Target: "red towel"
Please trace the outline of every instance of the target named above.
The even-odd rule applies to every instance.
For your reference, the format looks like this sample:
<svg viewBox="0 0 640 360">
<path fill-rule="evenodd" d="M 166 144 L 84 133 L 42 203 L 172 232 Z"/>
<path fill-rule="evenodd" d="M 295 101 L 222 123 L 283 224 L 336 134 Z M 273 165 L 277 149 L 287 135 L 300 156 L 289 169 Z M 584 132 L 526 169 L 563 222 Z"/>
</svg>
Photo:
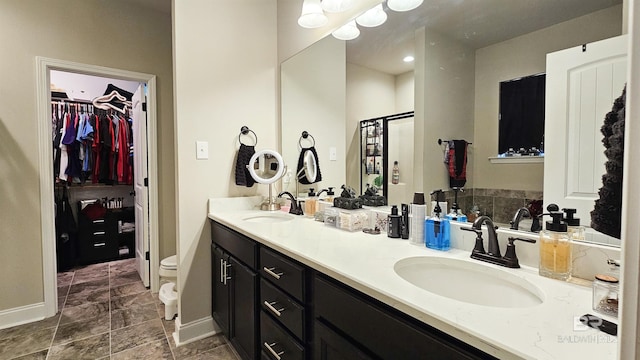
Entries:
<svg viewBox="0 0 640 360">
<path fill-rule="evenodd" d="M 464 140 L 451 140 L 449 148 L 448 174 L 449 172 L 450 187 L 452 188 L 456 187 L 461 188 L 466 184 L 466 175 L 467 151 L 468 143 Z"/>
</svg>

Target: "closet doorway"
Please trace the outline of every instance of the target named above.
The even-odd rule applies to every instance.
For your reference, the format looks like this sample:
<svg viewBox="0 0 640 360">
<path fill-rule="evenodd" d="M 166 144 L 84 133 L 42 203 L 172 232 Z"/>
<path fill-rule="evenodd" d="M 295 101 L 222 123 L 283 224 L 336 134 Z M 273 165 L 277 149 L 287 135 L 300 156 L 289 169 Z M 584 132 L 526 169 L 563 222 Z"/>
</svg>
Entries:
<svg viewBox="0 0 640 360">
<path fill-rule="evenodd" d="M 122 215 L 124 208 L 131 209 L 130 218 L 135 218 L 135 245 L 127 248 L 131 258 L 135 255 L 138 270 L 145 285 L 150 286 L 153 293 L 158 291 L 159 246 L 158 241 L 157 138 L 156 79 L 154 75 L 101 67 L 39 57 L 35 60 L 37 64 L 37 88 L 40 159 L 39 164 L 41 177 L 40 182 L 41 203 L 42 209 L 54 208 L 54 193 L 60 185 L 54 185 L 54 180 L 60 174 L 54 174 L 55 153 L 51 141 L 52 131 L 51 120 L 57 107 L 51 105 L 54 99 L 51 87 L 52 72 L 56 73 L 60 72 L 75 76 L 98 77 L 114 79 L 113 83 L 141 85 L 130 93 L 129 99 L 117 99 L 122 95 L 108 92 L 100 96 L 102 101 L 96 101 L 97 97 L 89 96 L 94 101 L 86 101 L 87 97 L 76 94 L 70 99 L 81 98 L 87 102 L 86 107 L 81 106 L 82 101 L 76 101 L 76 109 L 89 109 L 95 106 L 100 107 L 106 111 L 121 109 L 126 111 L 134 120 L 131 134 L 134 138 L 134 148 L 131 169 L 130 181 L 119 179 L 120 183 L 128 183 L 129 187 L 120 185 L 120 192 L 135 194 L 127 199 L 123 196 L 107 197 L 106 208 L 111 209 L 110 213 Z M 56 236 L 55 215 L 43 210 L 41 219 L 42 227 L 44 295 L 45 311 L 49 317 L 57 312 L 57 281 Z M 114 181 L 91 174 L 95 177 L 94 183 Z M 78 220 L 80 216 L 81 203 L 75 200 L 71 207 L 77 206 Z M 118 232 L 121 233 L 123 221 L 116 219 Z M 95 186 L 98 192 L 108 190 L 109 186 Z M 82 177 L 71 181 L 83 182 Z M 126 91 L 116 86 L 121 93 Z M 128 108 L 124 109 L 124 102 Z"/>
</svg>

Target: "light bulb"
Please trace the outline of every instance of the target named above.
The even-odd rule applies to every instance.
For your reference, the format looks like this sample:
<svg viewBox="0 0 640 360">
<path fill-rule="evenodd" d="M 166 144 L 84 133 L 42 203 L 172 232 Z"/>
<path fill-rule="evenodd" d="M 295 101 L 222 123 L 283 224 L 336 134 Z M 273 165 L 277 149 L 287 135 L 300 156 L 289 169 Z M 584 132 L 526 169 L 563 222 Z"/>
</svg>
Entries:
<svg viewBox="0 0 640 360">
<path fill-rule="evenodd" d="M 359 36 L 360 32 L 354 20 L 352 20 L 338 29 L 331 34 L 336 38 L 340 40 L 351 40 L 356 38 Z"/>
<path fill-rule="evenodd" d="M 350 9 L 353 5 L 353 0 L 322 0 L 322 10 L 332 13 L 336 13 L 343 12 Z"/>
<path fill-rule="evenodd" d="M 383 24 L 387 19 L 387 15 L 384 11 L 382 4 L 378 4 L 361 15 L 356 18 L 357 24 L 366 27 L 375 27 Z"/>
<path fill-rule="evenodd" d="M 387 5 L 391 10 L 400 12 L 412 10 L 416 8 L 422 4 L 424 0 L 387 0 Z"/>
<path fill-rule="evenodd" d="M 328 18 L 325 16 L 320 3 L 320 0 L 304 0 L 301 14 L 298 20 L 298 24 L 302 27 L 307 28 L 317 28 L 326 25 L 328 22 Z"/>
</svg>

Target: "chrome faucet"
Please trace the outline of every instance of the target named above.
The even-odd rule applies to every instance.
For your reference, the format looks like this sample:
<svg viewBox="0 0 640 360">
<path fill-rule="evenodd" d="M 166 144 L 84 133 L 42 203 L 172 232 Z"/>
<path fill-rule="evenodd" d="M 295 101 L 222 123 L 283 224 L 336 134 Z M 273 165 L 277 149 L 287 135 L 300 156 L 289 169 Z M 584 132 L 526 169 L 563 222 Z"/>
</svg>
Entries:
<svg viewBox="0 0 640 360">
<path fill-rule="evenodd" d="M 284 195 L 288 196 L 291 202 L 291 204 L 289 212 L 290 214 L 299 215 L 303 215 L 303 212 L 300 205 L 294 196 L 289 192 L 285 191 L 286 192 L 282 192 L 276 197 L 280 198 Z"/>
<path fill-rule="evenodd" d="M 475 232 L 477 236 L 474 248 L 471 254 L 471 258 L 490 263 L 511 268 L 519 268 L 519 262 L 515 252 L 515 248 L 514 241 L 518 240 L 533 243 L 537 241 L 532 239 L 509 237 L 507 249 L 503 258 L 500 251 L 497 234 L 495 230 L 497 229 L 491 219 L 487 216 L 481 216 L 476 219 L 471 227 L 462 227 L 462 230 L 471 231 Z M 482 225 L 487 224 L 488 234 L 488 251 L 485 252 L 482 236 Z"/>
<path fill-rule="evenodd" d="M 531 214 L 527 207 L 520 207 L 516 212 L 511 222 L 510 221 L 511 226 L 510 229 L 517 230 L 519 230 L 519 224 L 522 218 L 531 218 Z"/>
</svg>

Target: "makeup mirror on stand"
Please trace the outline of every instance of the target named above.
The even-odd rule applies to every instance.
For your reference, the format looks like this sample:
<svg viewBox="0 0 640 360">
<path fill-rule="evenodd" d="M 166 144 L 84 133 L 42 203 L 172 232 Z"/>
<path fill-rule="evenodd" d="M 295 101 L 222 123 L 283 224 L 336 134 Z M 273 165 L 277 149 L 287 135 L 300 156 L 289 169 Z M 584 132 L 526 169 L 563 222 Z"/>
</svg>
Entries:
<svg viewBox="0 0 640 360">
<path fill-rule="evenodd" d="M 281 156 L 278 152 L 271 150 L 262 150 L 255 153 L 251 158 L 247 167 L 251 176 L 257 183 L 269 185 L 269 192 L 268 197 L 261 205 L 261 210 L 274 211 L 279 210 L 280 206 L 275 200 L 273 193 L 273 184 L 281 178 L 286 173 L 285 169 L 286 167 Z"/>
</svg>

